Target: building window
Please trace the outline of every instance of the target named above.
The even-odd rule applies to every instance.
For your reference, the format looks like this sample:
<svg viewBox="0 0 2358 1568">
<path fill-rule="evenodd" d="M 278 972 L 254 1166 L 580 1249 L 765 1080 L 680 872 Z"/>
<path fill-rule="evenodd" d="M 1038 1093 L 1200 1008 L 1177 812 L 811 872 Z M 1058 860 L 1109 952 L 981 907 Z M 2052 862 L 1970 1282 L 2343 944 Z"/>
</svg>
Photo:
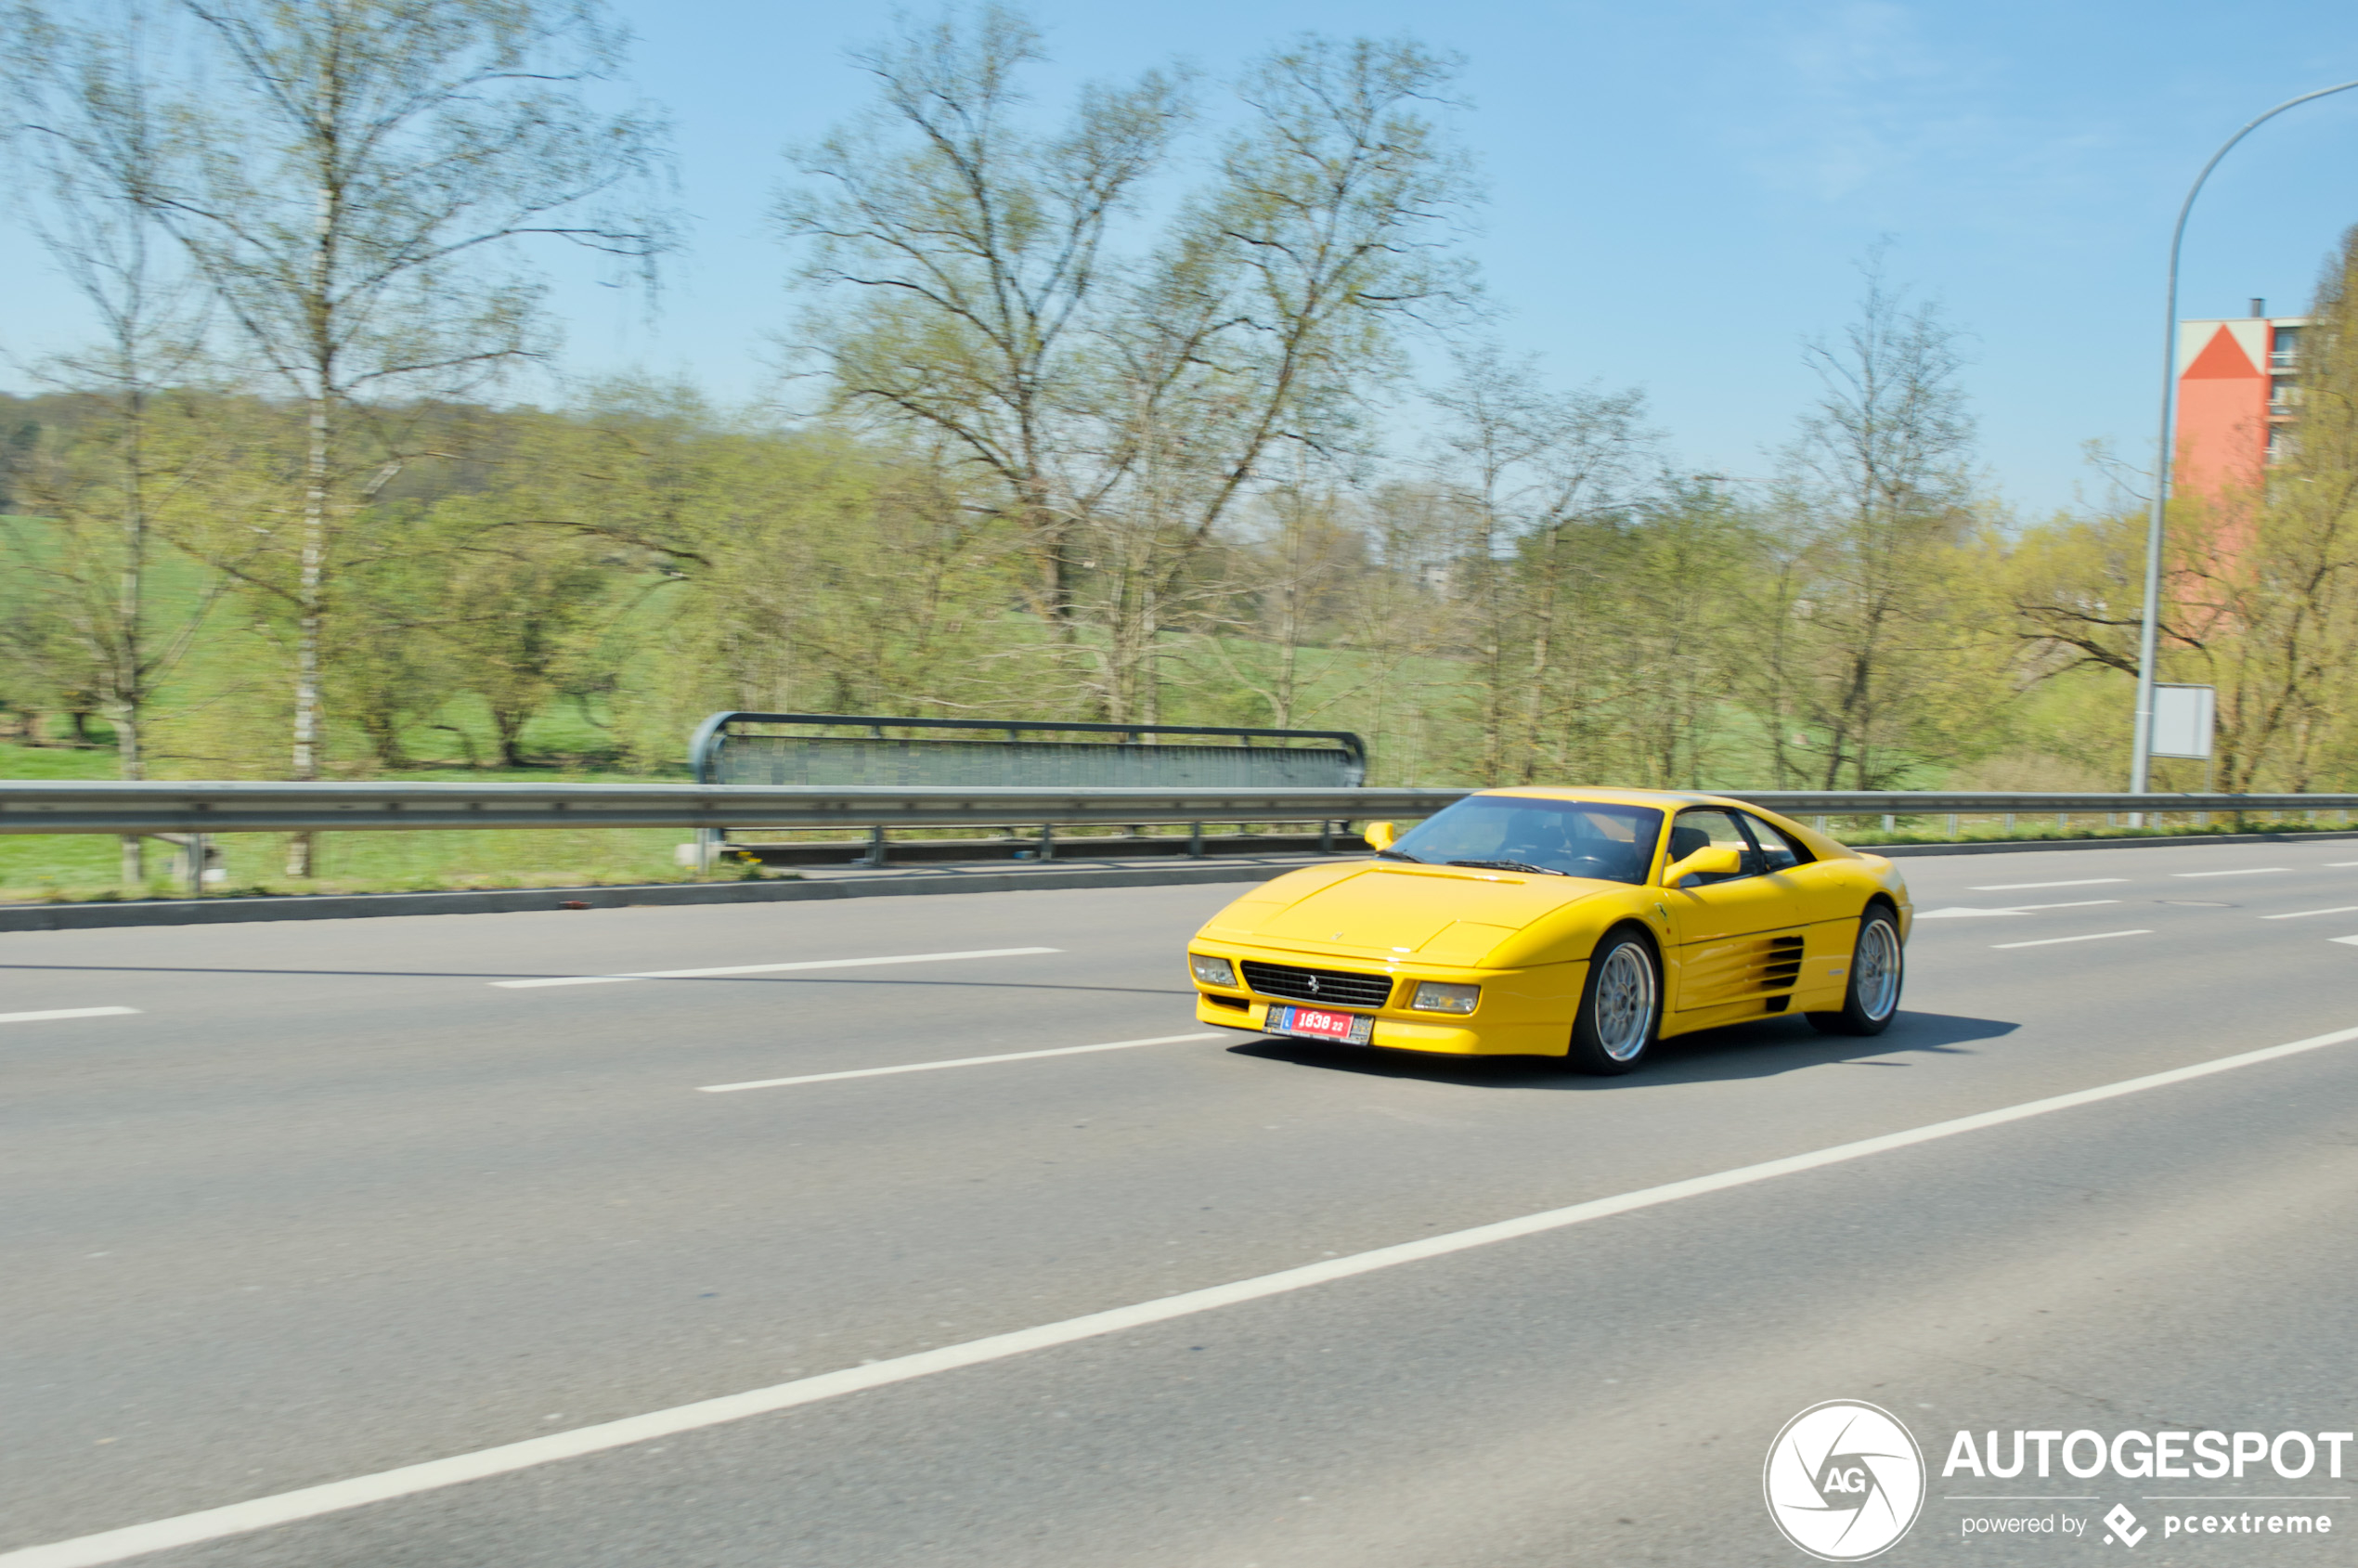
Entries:
<svg viewBox="0 0 2358 1568">
<path fill-rule="evenodd" d="M 2271 464 L 2278 464 L 2289 460 L 2298 447 L 2294 434 L 2288 427 L 2278 426 L 2269 429 L 2266 451 L 2266 461 Z"/>
<path fill-rule="evenodd" d="M 2274 329 L 2270 362 L 2273 369 L 2290 369 L 2298 364 L 2300 335 L 2302 329 L 2297 326 L 2284 326 Z"/>
<path fill-rule="evenodd" d="M 2292 378 L 2281 376 L 2273 381 L 2271 391 L 2270 408 L 2271 413 L 2289 413 L 2300 401 L 2299 385 Z"/>
</svg>

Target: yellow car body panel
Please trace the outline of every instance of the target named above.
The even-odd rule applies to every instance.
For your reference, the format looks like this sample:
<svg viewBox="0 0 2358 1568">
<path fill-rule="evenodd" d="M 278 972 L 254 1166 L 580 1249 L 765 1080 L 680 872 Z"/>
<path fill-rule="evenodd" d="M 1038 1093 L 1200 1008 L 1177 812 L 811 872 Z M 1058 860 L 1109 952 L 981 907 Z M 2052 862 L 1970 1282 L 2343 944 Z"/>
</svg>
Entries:
<svg viewBox="0 0 2358 1568">
<path fill-rule="evenodd" d="M 1258 1033 L 1271 1005 L 1306 1001 L 1255 991 L 1241 966 L 1250 961 L 1388 979 L 1384 1004 L 1342 1009 L 1373 1017 L 1371 1045 L 1448 1055 L 1565 1055 L 1582 1001 L 1589 959 L 1608 932 L 1627 925 L 1647 932 L 1661 961 L 1664 993 L 1660 1034 L 1665 1037 L 1770 1015 L 1841 1008 L 1859 922 L 1872 901 L 1890 906 L 1905 941 L 1912 913 L 1904 881 L 1887 860 L 1853 850 L 1794 821 L 1725 797 L 1640 790 L 1521 788 L 1479 793 L 1647 808 L 1663 812 L 1665 830 L 1683 808 L 1721 808 L 1746 813 L 1774 826 L 1815 857 L 1793 867 L 1688 888 L 1664 886 L 1670 833 L 1662 831 L 1639 883 L 1373 860 L 1301 869 L 1257 887 L 1211 917 L 1188 943 L 1189 953 L 1229 960 L 1237 983 L 1220 987 L 1195 978 L 1199 1021 Z M 1418 980 L 1481 987 L 1473 1012 L 1461 1016 L 1409 1009 Z"/>
</svg>

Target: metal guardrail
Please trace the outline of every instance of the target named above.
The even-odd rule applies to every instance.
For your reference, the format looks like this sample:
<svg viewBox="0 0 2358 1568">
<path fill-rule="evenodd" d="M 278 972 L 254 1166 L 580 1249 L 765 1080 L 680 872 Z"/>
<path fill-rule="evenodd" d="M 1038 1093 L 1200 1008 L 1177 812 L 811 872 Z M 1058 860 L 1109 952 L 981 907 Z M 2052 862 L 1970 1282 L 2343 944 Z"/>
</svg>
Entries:
<svg viewBox="0 0 2358 1568">
<path fill-rule="evenodd" d="M 1324 844 L 1331 823 L 1426 817 L 1475 791 L 1464 787 L 1189 788 L 1121 786 L 784 785 L 633 784 L 295 783 L 109 781 L 0 781 L 0 834 L 149 835 L 180 837 L 192 891 L 201 889 L 209 836 L 227 833 L 412 830 L 685 828 L 698 830 L 700 861 L 706 865 L 720 832 L 733 828 L 868 830 L 873 863 L 881 863 L 885 829 L 1040 826 L 1043 856 L 1054 826 L 1184 823 L 1199 829 L 1204 823 L 1275 823 L 1318 821 Z M 1727 791 L 1720 794 L 1789 815 L 1835 817 L 1989 814 L 2272 814 L 2358 809 L 2358 794 L 2185 795 L 1999 792 Z"/>
<path fill-rule="evenodd" d="M 0 834 L 133 834 L 395 830 L 612 828 L 898 828 L 1207 822 L 1270 823 L 1424 817 L 1473 791 L 1464 787 L 1272 788 L 851 786 L 630 784 L 0 781 Z M 2159 794 L 1729 791 L 1724 795 L 1791 815 L 2281 812 L 2358 809 L 2358 794 L 2163 795 Z"/>
<path fill-rule="evenodd" d="M 0 781 L 0 834 L 119 834 L 579 828 L 903 828 L 1211 822 L 1272 823 L 1427 816 L 1470 792 L 1463 788 L 1272 788 L 1259 789 L 1084 788 L 555 784 L 216 783 Z"/>
<path fill-rule="evenodd" d="M 2173 814 L 2209 812 L 2275 813 L 2291 810 L 2358 809 L 2358 794 L 2131 794 L 2010 792 L 1876 792 L 1730 790 L 1717 793 L 1788 815 L 1883 815 L 2135 812 Z"/>
</svg>

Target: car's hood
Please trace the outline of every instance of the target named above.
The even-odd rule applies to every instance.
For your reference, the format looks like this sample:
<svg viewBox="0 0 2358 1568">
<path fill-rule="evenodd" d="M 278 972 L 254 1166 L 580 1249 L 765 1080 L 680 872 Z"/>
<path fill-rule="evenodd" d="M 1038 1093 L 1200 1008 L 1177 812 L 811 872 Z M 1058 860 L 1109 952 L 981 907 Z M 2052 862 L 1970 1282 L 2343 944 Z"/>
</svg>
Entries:
<svg viewBox="0 0 2358 1568">
<path fill-rule="evenodd" d="M 1411 955 L 1440 964 L 1472 965 L 1512 934 L 1579 900 L 1620 885 L 1588 879 L 1410 866 L 1367 865 L 1336 877 L 1311 871 L 1279 878 L 1229 905 L 1206 925 L 1207 934 L 1285 946 L 1390 959 Z"/>
</svg>

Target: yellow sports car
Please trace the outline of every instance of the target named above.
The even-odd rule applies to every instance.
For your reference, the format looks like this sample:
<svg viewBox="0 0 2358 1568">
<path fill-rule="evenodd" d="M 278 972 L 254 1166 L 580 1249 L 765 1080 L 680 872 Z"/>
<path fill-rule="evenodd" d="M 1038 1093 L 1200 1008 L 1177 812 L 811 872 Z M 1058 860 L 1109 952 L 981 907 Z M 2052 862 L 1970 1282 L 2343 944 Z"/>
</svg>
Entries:
<svg viewBox="0 0 2358 1568">
<path fill-rule="evenodd" d="M 1850 849 L 1798 823 L 1736 800 L 1697 794 L 1608 789 L 1516 788 L 1471 794 L 1399 836 L 1387 822 L 1367 825 L 1378 859 L 1296 871 L 1257 887 L 1209 920 L 1188 943 L 1200 1021 L 1253 1032 L 1438 1054 L 1565 1056 L 1580 1070 L 1614 1075 L 1636 1068 L 1658 1038 L 1794 1011 L 1828 1032 L 1880 1034 L 1898 1010 L 1911 908 L 1904 882 L 1888 860 Z"/>
</svg>

